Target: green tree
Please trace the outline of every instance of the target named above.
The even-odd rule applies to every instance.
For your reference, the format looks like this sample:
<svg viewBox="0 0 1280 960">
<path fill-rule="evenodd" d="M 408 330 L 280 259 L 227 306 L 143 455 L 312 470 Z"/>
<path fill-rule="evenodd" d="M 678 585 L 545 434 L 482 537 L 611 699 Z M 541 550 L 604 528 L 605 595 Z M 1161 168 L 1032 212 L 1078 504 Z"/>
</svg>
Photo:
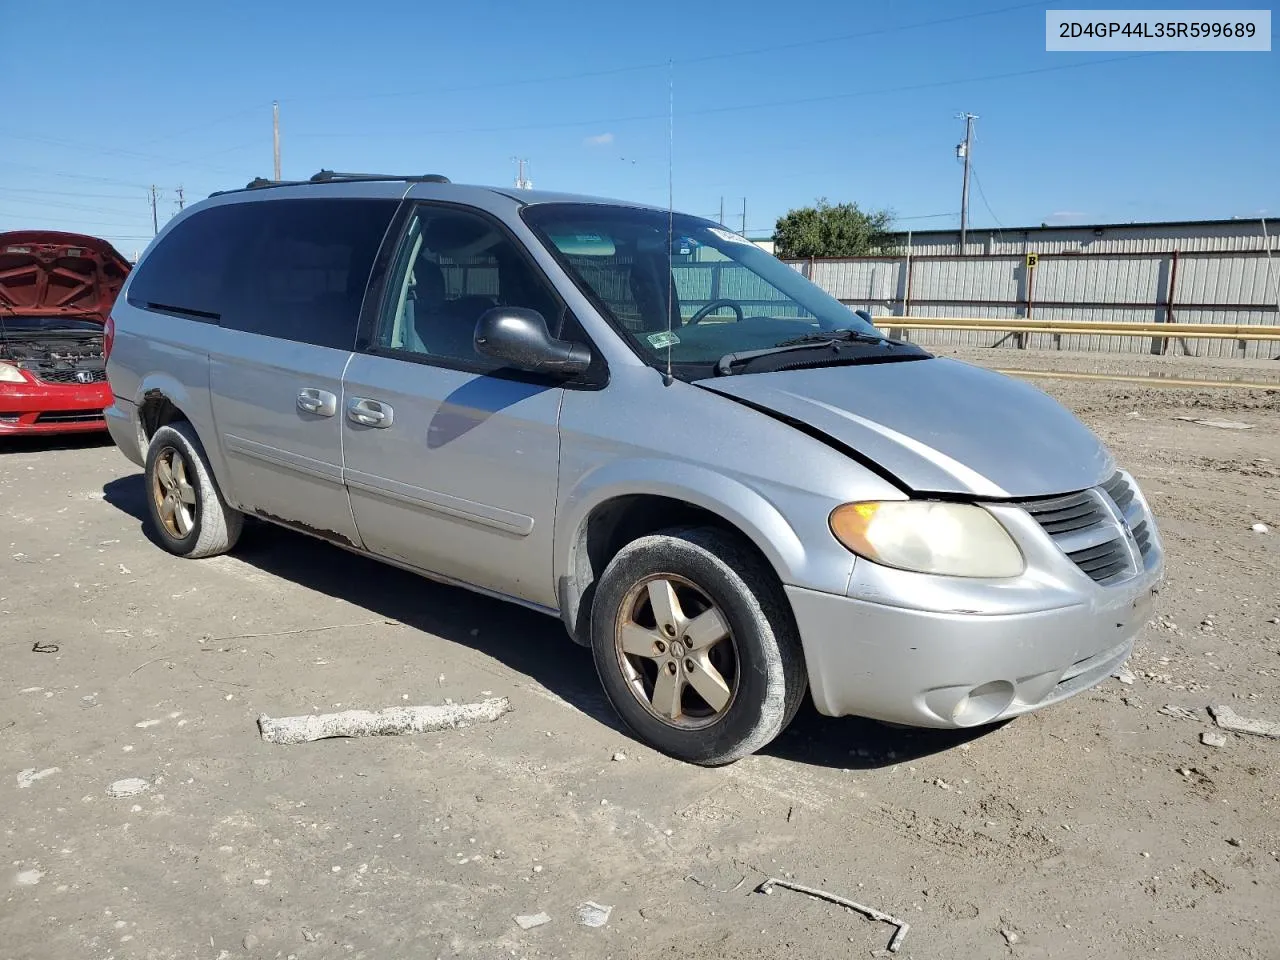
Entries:
<svg viewBox="0 0 1280 960">
<path fill-rule="evenodd" d="M 782 258 L 836 257 L 863 256 L 883 251 L 892 245 L 889 230 L 893 215 L 887 210 L 865 212 L 855 203 L 830 204 L 822 197 L 815 206 L 792 209 L 775 223 L 775 254 Z"/>
</svg>

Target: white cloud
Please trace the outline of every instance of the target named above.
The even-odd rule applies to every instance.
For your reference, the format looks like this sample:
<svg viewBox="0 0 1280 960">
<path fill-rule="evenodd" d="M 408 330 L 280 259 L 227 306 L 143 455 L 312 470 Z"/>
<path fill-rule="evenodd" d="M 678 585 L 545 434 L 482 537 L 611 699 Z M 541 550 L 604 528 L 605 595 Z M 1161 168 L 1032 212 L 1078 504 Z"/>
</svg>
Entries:
<svg viewBox="0 0 1280 960">
<path fill-rule="evenodd" d="M 1082 211 L 1068 210 L 1056 211 L 1048 215 L 1048 219 L 1079 219 L 1085 217 L 1086 213 Z"/>
<path fill-rule="evenodd" d="M 612 132 L 605 132 L 597 135 L 586 137 L 584 143 L 590 146 L 596 146 L 612 144 L 614 140 L 614 136 Z"/>
</svg>

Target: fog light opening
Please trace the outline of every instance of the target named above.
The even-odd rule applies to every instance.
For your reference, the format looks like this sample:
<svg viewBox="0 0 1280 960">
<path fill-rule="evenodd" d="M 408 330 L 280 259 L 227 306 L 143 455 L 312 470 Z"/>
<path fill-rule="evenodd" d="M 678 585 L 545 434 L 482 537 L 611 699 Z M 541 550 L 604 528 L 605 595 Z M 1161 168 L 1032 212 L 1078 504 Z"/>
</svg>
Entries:
<svg viewBox="0 0 1280 960">
<path fill-rule="evenodd" d="M 952 721 L 957 725 L 963 727 L 975 726 L 990 722 L 1006 710 L 1012 702 L 1015 694 L 1014 685 L 1008 681 L 998 680 L 982 684 L 971 689 L 953 708 L 951 714 Z"/>
</svg>

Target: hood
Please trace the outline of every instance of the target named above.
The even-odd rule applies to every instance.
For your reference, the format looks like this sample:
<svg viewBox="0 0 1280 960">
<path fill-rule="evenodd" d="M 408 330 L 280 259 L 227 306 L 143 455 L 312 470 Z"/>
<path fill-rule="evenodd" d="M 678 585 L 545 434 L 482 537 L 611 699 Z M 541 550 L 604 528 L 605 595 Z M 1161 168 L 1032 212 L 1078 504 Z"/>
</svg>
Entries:
<svg viewBox="0 0 1280 960">
<path fill-rule="evenodd" d="M 697 385 L 798 422 L 831 438 L 888 474 L 909 492 L 969 495 L 986 498 L 1036 497 L 1083 489 L 1103 482 L 1114 470 L 1114 459 L 1096 436 L 1062 405 L 1032 386 L 976 366 L 949 359 L 938 358 L 907 362 L 737 375 L 697 381 Z"/>
<path fill-rule="evenodd" d="M 88 236 L 54 231 L 15 231 L 0 234 L 0 313 L 15 313 L 30 317 L 73 316 L 93 316 L 105 320 L 131 268 L 127 260 L 106 241 Z"/>
</svg>

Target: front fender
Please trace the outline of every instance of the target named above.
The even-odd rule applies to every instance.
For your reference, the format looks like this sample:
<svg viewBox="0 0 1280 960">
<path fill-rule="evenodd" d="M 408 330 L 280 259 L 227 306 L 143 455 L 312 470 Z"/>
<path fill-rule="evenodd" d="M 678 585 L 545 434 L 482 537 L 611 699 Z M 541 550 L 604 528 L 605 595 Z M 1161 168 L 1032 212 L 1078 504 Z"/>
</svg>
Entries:
<svg viewBox="0 0 1280 960">
<path fill-rule="evenodd" d="M 602 504 L 619 497 L 633 495 L 655 495 L 683 501 L 718 515 L 748 537 L 763 553 L 784 583 L 790 583 L 805 566 L 805 544 L 781 512 L 758 491 L 733 477 L 696 465 L 659 459 L 615 461 L 582 476 L 572 488 L 563 492 L 556 522 L 557 578 L 574 570 L 574 554 L 591 513 Z M 847 565 L 839 588 L 843 590 L 850 574 Z"/>
</svg>

